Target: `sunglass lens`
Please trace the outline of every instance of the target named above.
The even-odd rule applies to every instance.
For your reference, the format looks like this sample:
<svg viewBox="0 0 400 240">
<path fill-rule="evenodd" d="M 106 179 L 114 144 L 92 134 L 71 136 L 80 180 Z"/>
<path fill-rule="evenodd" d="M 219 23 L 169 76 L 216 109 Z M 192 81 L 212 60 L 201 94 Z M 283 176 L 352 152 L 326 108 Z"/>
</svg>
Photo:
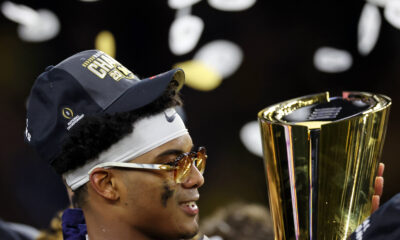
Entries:
<svg viewBox="0 0 400 240">
<path fill-rule="evenodd" d="M 206 153 L 206 149 L 204 147 L 200 147 L 198 152 L 197 153 L 193 152 L 184 154 L 184 155 L 179 162 L 177 170 L 175 170 L 175 178 L 177 183 L 182 183 L 190 172 L 192 164 L 194 164 L 198 169 L 201 174 L 203 174 L 205 169 L 206 161 L 207 157 Z"/>
<path fill-rule="evenodd" d="M 180 160 L 178 164 L 178 169 L 175 171 L 177 171 L 176 176 L 176 181 L 179 183 L 183 182 L 183 181 L 189 172 L 191 167 L 191 162 L 189 157 L 186 153 L 185 156 Z"/>
<path fill-rule="evenodd" d="M 203 174 L 205 169 L 206 161 L 207 157 L 206 153 L 206 149 L 204 147 L 200 147 L 198 152 L 197 154 L 197 158 L 196 165 L 200 172 Z"/>
</svg>

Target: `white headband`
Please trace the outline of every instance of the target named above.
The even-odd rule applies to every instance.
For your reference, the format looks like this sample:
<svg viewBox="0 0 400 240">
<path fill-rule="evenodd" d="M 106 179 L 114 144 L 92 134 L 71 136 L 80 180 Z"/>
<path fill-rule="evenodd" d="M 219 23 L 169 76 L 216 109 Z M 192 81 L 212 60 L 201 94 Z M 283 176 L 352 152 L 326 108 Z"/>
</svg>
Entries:
<svg viewBox="0 0 400 240">
<path fill-rule="evenodd" d="M 134 129 L 132 133 L 122 139 L 113 145 L 107 150 L 101 153 L 97 159 L 90 161 L 77 169 L 68 172 L 63 175 L 68 186 L 73 190 L 75 190 L 89 181 L 89 177 L 88 173 L 90 169 L 99 164 L 106 162 L 126 162 L 152 150 L 176 138 L 188 133 L 188 131 L 180 117 L 172 107 L 156 115 L 139 120 L 133 125 Z"/>
</svg>

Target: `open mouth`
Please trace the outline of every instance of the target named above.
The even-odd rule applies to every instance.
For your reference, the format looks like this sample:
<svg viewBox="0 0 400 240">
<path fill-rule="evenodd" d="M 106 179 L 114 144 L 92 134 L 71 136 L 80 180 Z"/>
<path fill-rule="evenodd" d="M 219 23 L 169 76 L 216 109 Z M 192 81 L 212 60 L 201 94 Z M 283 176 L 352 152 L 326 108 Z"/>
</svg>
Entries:
<svg viewBox="0 0 400 240">
<path fill-rule="evenodd" d="M 198 214 L 199 210 L 199 209 L 195 201 L 189 201 L 187 202 L 182 202 L 180 205 L 181 209 L 188 215 L 190 216 L 194 216 Z"/>
</svg>

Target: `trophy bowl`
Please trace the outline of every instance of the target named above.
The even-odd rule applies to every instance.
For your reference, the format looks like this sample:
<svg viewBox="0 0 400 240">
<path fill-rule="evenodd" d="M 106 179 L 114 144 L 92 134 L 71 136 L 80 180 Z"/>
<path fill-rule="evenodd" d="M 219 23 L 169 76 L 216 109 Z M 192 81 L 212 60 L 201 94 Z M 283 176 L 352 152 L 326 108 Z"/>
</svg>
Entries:
<svg viewBox="0 0 400 240">
<path fill-rule="evenodd" d="M 270 208 L 274 224 L 275 239 L 346 239 L 371 213 L 371 205 L 375 178 L 383 146 L 391 101 L 389 97 L 382 95 L 363 92 L 344 92 L 338 97 L 329 97 L 329 92 L 310 95 L 286 101 L 268 107 L 257 113 L 261 129 L 263 152 L 269 196 Z"/>
</svg>

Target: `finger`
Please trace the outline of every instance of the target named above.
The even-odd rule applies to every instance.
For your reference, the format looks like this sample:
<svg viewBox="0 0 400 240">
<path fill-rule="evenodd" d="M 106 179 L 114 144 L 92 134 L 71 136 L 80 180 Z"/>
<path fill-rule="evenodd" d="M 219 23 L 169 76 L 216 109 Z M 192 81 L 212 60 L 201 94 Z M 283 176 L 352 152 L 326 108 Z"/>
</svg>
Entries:
<svg viewBox="0 0 400 240">
<path fill-rule="evenodd" d="M 384 181 L 383 177 L 376 177 L 375 180 L 375 184 L 374 189 L 375 187 L 375 191 L 374 195 L 382 196 L 383 190 Z"/>
<path fill-rule="evenodd" d="M 385 167 L 384 163 L 379 163 L 378 171 L 377 176 L 383 176 L 384 169 Z"/>
<path fill-rule="evenodd" d="M 372 202 L 372 208 L 371 213 L 372 213 L 378 209 L 379 207 L 380 201 L 380 197 L 377 195 L 373 195 Z"/>
</svg>

